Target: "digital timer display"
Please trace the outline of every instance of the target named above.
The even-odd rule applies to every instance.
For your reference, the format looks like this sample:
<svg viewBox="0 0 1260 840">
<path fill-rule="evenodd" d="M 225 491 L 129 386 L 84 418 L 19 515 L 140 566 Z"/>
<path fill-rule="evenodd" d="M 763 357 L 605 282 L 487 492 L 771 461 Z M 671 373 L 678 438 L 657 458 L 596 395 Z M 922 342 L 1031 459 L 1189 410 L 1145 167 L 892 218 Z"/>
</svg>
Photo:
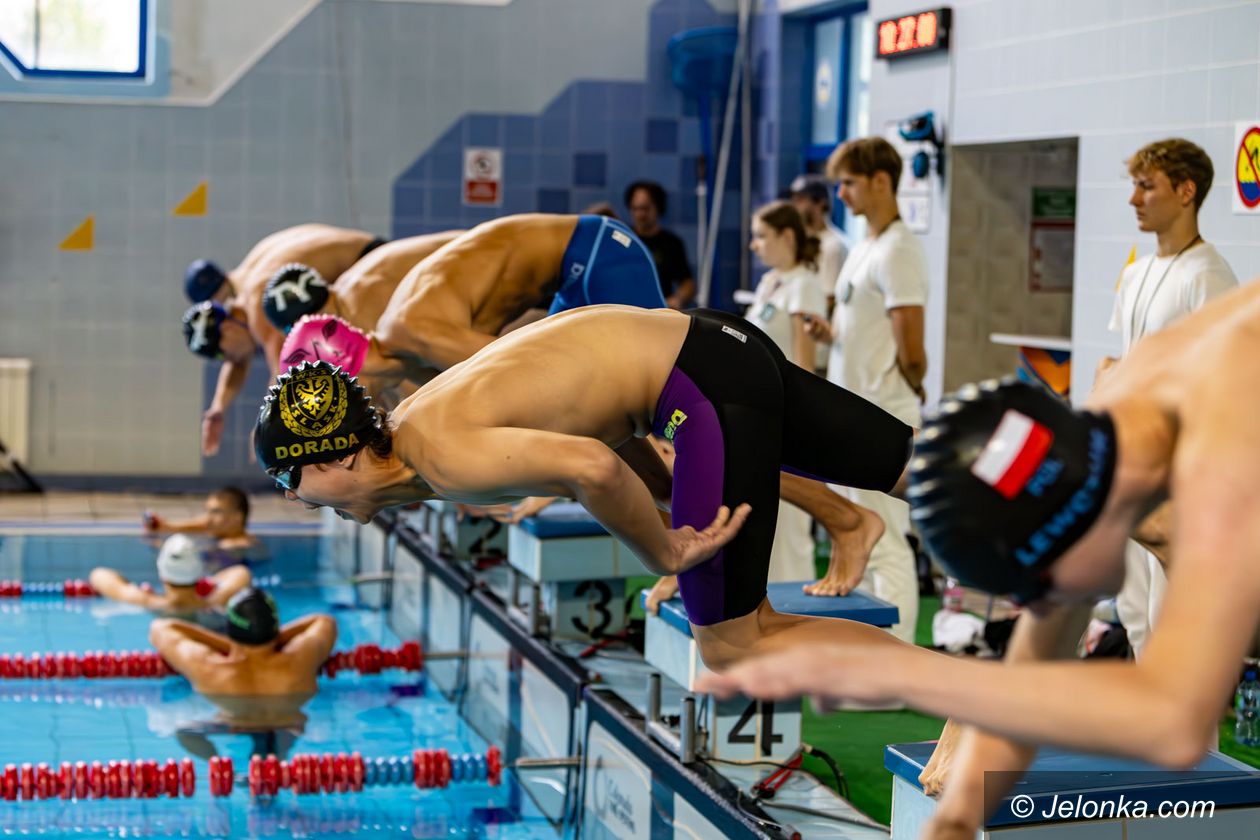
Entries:
<svg viewBox="0 0 1260 840">
<path fill-rule="evenodd" d="M 881 20 L 876 27 L 876 53 L 879 58 L 890 59 L 911 54 L 916 54 L 947 49 L 950 18 L 950 8 L 941 8 Z"/>
</svg>

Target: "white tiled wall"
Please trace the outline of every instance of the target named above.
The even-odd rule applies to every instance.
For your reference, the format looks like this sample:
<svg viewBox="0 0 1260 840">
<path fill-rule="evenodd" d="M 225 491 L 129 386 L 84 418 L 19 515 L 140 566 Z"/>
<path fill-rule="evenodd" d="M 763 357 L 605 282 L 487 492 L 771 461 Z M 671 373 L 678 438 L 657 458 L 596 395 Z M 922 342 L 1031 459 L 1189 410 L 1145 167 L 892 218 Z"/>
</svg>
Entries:
<svg viewBox="0 0 1260 840">
<path fill-rule="evenodd" d="M 909 58 L 890 66 L 879 62 L 872 84 L 872 104 L 882 115 L 905 116 L 924 104 L 946 114 L 950 143 L 971 144 L 1059 137 L 1079 137 L 1078 219 L 1073 322 L 1073 394 L 1087 394 L 1098 357 L 1116 351 L 1119 340 L 1105 329 L 1115 282 L 1132 245 L 1143 251 L 1153 250 L 1153 239 L 1137 232 L 1127 200 L 1129 188 L 1123 160 L 1142 144 L 1161 137 L 1182 136 L 1201 144 L 1213 158 L 1218 176 L 1199 218 L 1205 237 L 1217 246 L 1241 278 L 1260 271 L 1260 220 L 1230 214 L 1234 122 L 1260 116 L 1260 2 L 1240 0 L 954 0 L 950 57 Z M 944 299 L 946 250 L 938 240 L 935 228 L 927 238 L 935 299 Z M 872 0 L 871 11 L 877 19 L 921 8 L 924 4 L 897 0 Z M 943 343 L 944 310 L 929 306 L 929 355 Z"/>
<path fill-rule="evenodd" d="M 575 79 L 643 79 L 647 76 L 649 20 L 657 0 L 517 0 L 505 6 L 324 0 L 211 107 L 0 102 L 0 355 L 33 359 L 31 465 L 37 473 L 190 475 L 201 471 L 198 444 L 204 364 L 185 350 L 178 318 L 186 306 L 180 282 L 188 261 L 205 255 L 231 267 L 264 234 L 313 219 L 390 234 L 392 182 L 464 113 L 537 113 Z M 204 178 L 210 182 L 210 216 L 173 218 L 170 210 Z M 91 213 L 96 217 L 95 250 L 63 253 L 57 245 Z M 262 27 L 272 18 L 235 15 L 235 26 Z M 713 0 L 712 7 L 730 9 L 733 0 Z M 219 11 L 231 16 L 239 1 Z"/>
</svg>

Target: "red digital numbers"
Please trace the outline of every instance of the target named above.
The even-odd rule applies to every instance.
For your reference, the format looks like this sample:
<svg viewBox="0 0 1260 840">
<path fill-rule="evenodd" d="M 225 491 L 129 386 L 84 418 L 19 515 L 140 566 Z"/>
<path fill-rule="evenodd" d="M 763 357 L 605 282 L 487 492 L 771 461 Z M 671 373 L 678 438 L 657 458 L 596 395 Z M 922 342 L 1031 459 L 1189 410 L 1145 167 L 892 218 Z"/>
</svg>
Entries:
<svg viewBox="0 0 1260 840">
<path fill-rule="evenodd" d="M 892 20 L 888 20 L 881 23 L 878 30 L 879 38 L 879 47 L 878 51 L 880 55 L 887 55 L 897 52 L 897 22 Z"/>
<path fill-rule="evenodd" d="M 915 37 L 917 18 L 913 16 L 901 17 L 897 22 L 898 31 L 897 48 L 897 52 L 902 52 L 912 49 L 916 46 Z"/>
<path fill-rule="evenodd" d="M 912 52 L 927 51 L 944 47 L 940 37 L 944 26 L 948 24 L 948 10 L 932 10 L 881 21 L 877 27 L 877 54 L 883 58 Z M 942 21 L 942 14 L 947 15 Z"/>
<path fill-rule="evenodd" d="M 938 25 L 937 24 L 937 16 L 935 12 L 926 12 L 919 15 L 917 19 L 917 26 L 916 45 L 921 48 L 933 46 L 936 42 Z"/>
</svg>

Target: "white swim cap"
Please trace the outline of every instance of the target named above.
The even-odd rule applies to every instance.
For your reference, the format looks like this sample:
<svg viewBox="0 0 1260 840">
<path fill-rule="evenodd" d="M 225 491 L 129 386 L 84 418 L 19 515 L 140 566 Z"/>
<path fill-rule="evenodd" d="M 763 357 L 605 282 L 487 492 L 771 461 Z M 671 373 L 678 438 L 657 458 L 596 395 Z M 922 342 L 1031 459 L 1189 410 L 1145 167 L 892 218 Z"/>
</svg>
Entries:
<svg viewBox="0 0 1260 840">
<path fill-rule="evenodd" d="M 204 574 L 204 564 L 200 553 L 194 540 L 185 534 L 174 534 L 165 541 L 160 551 L 157 561 L 158 577 L 164 582 L 175 585 L 194 585 Z"/>
</svg>

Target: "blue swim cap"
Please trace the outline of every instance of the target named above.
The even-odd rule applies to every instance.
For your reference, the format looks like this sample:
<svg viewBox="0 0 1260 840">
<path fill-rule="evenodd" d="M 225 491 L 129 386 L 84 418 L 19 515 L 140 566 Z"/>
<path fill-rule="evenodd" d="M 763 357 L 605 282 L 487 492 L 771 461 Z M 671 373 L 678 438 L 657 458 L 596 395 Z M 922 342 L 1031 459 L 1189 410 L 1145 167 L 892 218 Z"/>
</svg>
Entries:
<svg viewBox="0 0 1260 840">
<path fill-rule="evenodd" d="M 928 549 L 946 571 L 966 585 L 1026 603 L 1043 597 L 1051 585 L 1050 571 L 1055 561 L 1083 537 L 1100 515 L 1110 491 L 1118 452 L 1114 425 L 1108 414 L 1077 411 L 1041 386 L 1013 380 L 966 386 L 942 401 L 936 413 L 928 417 L 917 438 L 910 468 L 908 496 L 911 516 Z"/>
<path fill-rule="evenodd" d="M 211 300 L 227 280 L 225 273 L 213 262 L 206 260 L 195 260 L 186 268 L 184 286 L 187 297 L 195 303 Z"/>
</svg>

